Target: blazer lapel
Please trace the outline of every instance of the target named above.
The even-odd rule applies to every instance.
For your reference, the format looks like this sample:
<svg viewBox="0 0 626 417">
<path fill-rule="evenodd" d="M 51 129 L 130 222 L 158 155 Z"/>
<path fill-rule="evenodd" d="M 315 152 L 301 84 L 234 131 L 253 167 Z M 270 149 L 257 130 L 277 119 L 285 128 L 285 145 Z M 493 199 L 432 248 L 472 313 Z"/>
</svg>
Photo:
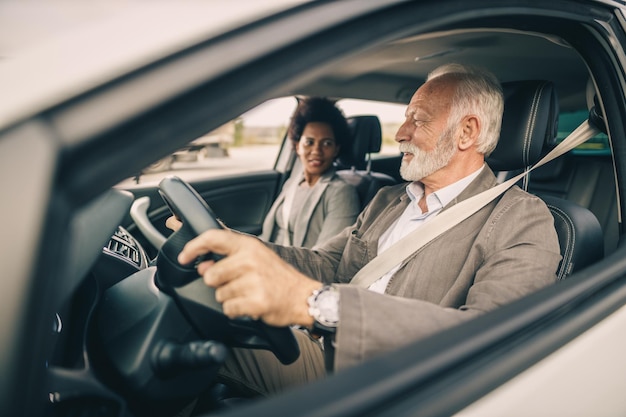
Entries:
<svg viewBox="0 0 626 417">
<path fill-rule="evenodd" d="M 489 167 L 486 164 L 481 172 L 460 194 L 443 208 L 442 212 L 456 204 L 479 193 L 491 188 L 496 185 L 497 179 Z M 404 267 L 410 260 L 419 254 L 426 246 L 422 246 L 418 250 L 408 257 L 401 263 Z"/>
<path fill-rule="evenodd" d="M 464 200 L 491 188 L 497 184 L 497 180 L 492 170 L 486 165 L 480 173 L 460 194 L 444 207 L 442 211 Z"/>
<path fill-rule="evenodd" d="M 367 252 L 368 262 L 377 256 L 378 248 L 378 240 L 401 215 L 409 204 L 410 200 L 406 192 L 406 183 L 404 186 L 398 188 L 397 192 L 398 194 L 392 202 L 387 204 L 382 210 L 369 230 L 362 237 L 367 244 L 368 248 Z M 371 210 L 376 211 L 377 207 L 372 207 Z"/>
<path fill-rule="evenodd" d="M 322 196 L 334 176 L 334 170 L 329 170 L 320 178 L 313 188 L 311 192 L 303 203 L 301 212 L 297 214 L 296 219 L 292 246 L 302 246 L 307 234 L 309 225 L 314 211 L 319 203 Z"/>
<path fill-rule="evenodd" d="M 289 187 L 290 182 L 294 179 L 290 179 L 285 182 L 281 191 L 275 200 L 267 214 L 264 220 L 261 235 L 258 236 L 265 241 L 269 241 L 273 233 L 276 226 L 276 215 L 277 209 L 285 199 L 286 191 Z"/>
</svg>

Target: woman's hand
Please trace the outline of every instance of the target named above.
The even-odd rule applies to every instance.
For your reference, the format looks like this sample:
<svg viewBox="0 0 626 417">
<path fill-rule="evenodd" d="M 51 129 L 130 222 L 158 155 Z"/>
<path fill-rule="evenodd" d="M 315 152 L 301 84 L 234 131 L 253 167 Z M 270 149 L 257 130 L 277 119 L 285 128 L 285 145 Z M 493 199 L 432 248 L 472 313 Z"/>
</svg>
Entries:
<svg viewBox="0 0 626 417">
<path fill-rule="evenodd" d="M 174 231 L 175 231 L 179 230 L 182 226 L 182 222 L 178 220 L 175 216 L 174 217 L 173 215 L 168 218 L 167 218 L 165 223 L 166 227 Z"/>
</svg>

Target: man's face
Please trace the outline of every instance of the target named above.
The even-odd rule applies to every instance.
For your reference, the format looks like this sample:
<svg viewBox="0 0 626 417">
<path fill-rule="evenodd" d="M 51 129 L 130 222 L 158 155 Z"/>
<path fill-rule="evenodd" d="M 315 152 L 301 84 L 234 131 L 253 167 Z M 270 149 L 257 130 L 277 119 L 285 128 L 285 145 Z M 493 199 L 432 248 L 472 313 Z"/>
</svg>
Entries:
<svg viewBox="0 0 626 417">
<path fill-rule="evenodd" d="M 407 108 L 405 122 L 401 125 L 395 138 L 400 144 L 400 150 L 403 154 L 402 163 L 400 171 L 402 178 L 408 181 L 419 181 L 431 175 L 447 165 L 456 152 L 455 129 L 447 127 L 447 122 L 452 94 L 454 93 L 454 84 L 440 79 L 434 79 L 418 89 L 412 98 Z"/>
<path fill-rule="evenodd" d="M 402 178 L 407 181 L 419 181 L 427 177 L 448 165 L 457 150 L 454 138 L 454 129 L 446 129 L 438 138 L 435 149 L 429 152 L 421 150 L 419 147 L 410 142 L 404 142 L 400 143 L 400 151 L 404 153 L 400 169 L 400 173 Z"/>
</svg>

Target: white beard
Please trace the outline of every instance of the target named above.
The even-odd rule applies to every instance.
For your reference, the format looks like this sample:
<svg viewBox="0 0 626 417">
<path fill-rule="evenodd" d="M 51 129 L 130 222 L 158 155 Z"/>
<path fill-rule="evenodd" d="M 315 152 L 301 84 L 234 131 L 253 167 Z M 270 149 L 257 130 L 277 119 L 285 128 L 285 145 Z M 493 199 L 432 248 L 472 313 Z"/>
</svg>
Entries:
<svg viewBox="0 0 626 417">
<path fill-rule="evenodd" d="M 401 177 L 406 181 L 419 181 L 446 166 L 457 151 L 453 137 L 452 131 L 446 130 L 437 141 L 436 148 L 430 152 L 423 151 L 411 143 L 407 142 L 402 142 L 399 147 L 401 152 L 405 152 L 414 154 L 410 162 L 402 161 L 400 169 Z"/>
</svg>

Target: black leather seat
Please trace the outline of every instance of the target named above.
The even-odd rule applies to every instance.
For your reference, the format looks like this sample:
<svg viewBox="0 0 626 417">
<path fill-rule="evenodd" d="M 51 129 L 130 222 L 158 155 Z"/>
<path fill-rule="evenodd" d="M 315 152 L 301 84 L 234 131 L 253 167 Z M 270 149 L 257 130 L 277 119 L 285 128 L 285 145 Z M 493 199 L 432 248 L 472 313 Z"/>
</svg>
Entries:
<svg viewBox="0 0 626 417">
<path fill-rule="evenodd" d="M 523 170 L 536 163 L 544 153 L 545 149 L 554 146 L 558 124 L 558 101 L 554 85 L 547 81 L 525 81 L 503 84 L 505 95 L 505 108 L 500 138 L 497 148 L 486 160 L 494 172 Z M 591 211 L 570 201 L 555 197 L 537 195 L 545 201 L 553 216 L 563 258 L 557 272 L 558 279 L 562 279 L 575 272 L 601 259 L 604 254 L 604 240 L 601 226 Z M 528 184 L 522 184 L 526 189 Z"/>
<path fill-rule="evenodd" d="M 595 215 L 589 210 L 570 201 L 552 196 L 540 196 L 545 202 L 553 215 L 563 258 L 558 273 L 558 278 L 563 279 L 572 273 L 601 259 L 604 254 L 604 240 L 601 227 Z"/>
<path fill-rule="evenodd" d="M 361 203 L 361 208 L 364 208 L 371 200 L 381 187 L 398 183 L 394 178 L 386 174 L 371 171 L 371 153 L 380 152 L 382 141 L 382 131 L 380 122 L 377 116 L 371 115 L 360 115 L 347 118 L 353 137 L 351 152 L 347 153 L 349 160 L 339 160 L 337 163 L 337 174 L 346 182 L 356 187 Z"/>
</svg>

